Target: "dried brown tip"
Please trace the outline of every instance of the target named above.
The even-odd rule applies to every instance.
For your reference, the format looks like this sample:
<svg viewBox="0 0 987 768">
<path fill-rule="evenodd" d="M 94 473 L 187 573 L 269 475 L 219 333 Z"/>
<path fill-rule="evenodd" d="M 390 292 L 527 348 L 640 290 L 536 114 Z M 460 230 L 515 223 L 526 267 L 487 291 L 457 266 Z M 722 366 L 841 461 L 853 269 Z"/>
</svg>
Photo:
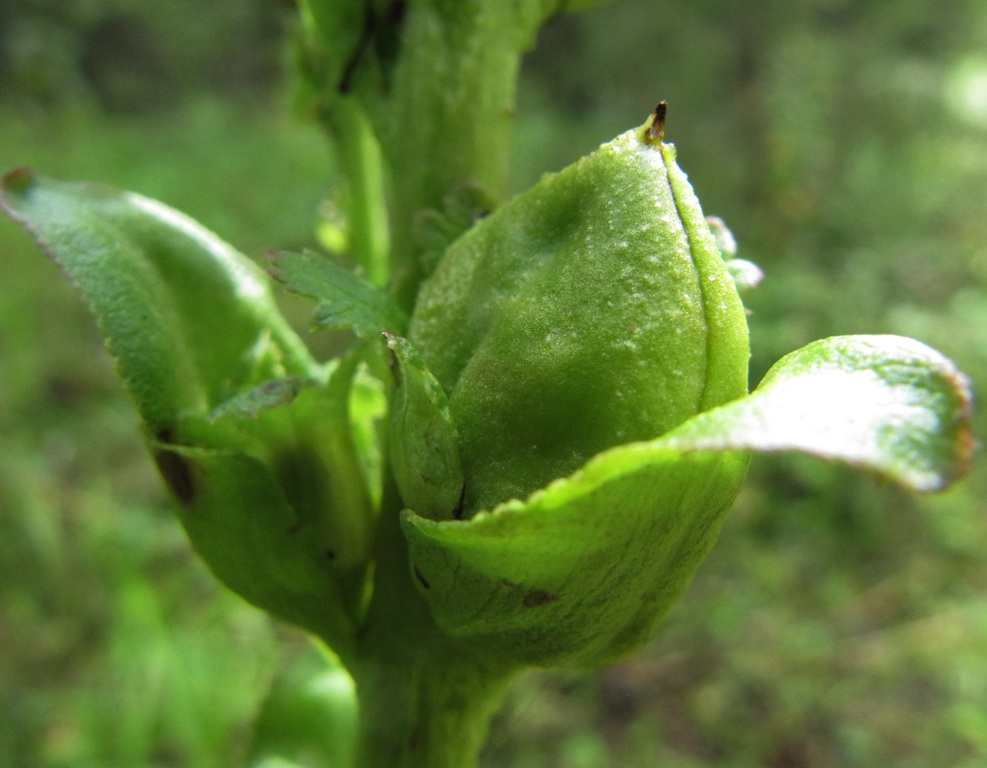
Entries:
<svg viewBox="0 0 987 768">
<path fill-rule="evenodd" d="M 650 142 L 663 142 L 667 108 L 667 102 L 663 101 L 657 105 L 652 116 L 651 122 L 646 132 L 646 139 Z"/>
</svg>

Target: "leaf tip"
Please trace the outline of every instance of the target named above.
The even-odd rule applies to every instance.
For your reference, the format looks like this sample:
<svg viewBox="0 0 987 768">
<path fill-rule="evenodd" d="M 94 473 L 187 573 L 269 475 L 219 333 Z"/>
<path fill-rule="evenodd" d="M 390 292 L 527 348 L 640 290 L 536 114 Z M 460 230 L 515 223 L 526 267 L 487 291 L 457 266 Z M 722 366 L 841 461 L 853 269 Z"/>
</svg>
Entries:
<svg viewBox="0 0 987 768">
<path fill-rule="evenodd" d="M 661 144 L 664 140 L 664 131 L 668 106 L 666 101 L 661 101 L 656 107 L 645 130 L 645 139 L 648 144 Z"/>
<path fill-rule="evenodd" d="M 12 169 L 4 174 L 2 183 L 4 190 L 9 189 L 14 191 L 18 191 L 34 183 L 35 176 L 33 170 L 25 166 L 20 166 Z"/>
<path fill-rule="evenodd" d="M 9 171 L 4 175 L 0 184 L 0 206 L 8 209 L 7 200 L 7 195 L 18 196 L 23 196 L 34 184 L 36 180 L 36 175 L 29 167 L 18 167 Z"/>
</svg>

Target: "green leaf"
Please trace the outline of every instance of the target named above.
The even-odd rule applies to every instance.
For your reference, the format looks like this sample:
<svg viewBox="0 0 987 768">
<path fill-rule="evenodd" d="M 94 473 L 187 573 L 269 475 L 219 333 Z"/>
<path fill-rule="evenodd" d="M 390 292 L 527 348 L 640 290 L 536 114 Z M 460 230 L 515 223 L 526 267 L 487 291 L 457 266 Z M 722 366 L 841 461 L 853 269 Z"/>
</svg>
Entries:
<svg viewBox="0 0 987 768">
<path fill-rule="evenodd" d="M 939 491 L 968 471 L 973 442 L 969 421 L 970 385 L 950 361 L 920 342 L 893 336 L 851 336 L 820 340 L 781 359 L 754 393 L 696 416 L 657 440 L 619 447 L 596 456 L 580 470 L 521 501 L 511 501 L 468 521 L 435 522 L 407 512 L 403 520 L 416 579 L 440 626 L 451 634 L 474 638 L 521 662 L 536 664 L 598 664 L 625 653 L 644 641 L 687 584 L 713 543 L 722 520 L 740 486 L 750 452 L 798 451 L 852 463 L 919 491 Z"/>
<path fill-rule="evenodd" d="M 265 275 L 256 265 L 183 214 L 147 198 L 97 185 L 48 181 L 23 168 L 5 176 L 1 204 L 12 217 L 26 226 L 81 290 L 96 318 L 109 348 L 150 432 L 171 440 L 178 414 L 190 411 L 204 412 L 254 384 L 286 375 L 313 376 L 318 371 L 307 350 L 280 315 L 271 296 Z"/>
<path fill-rule="evenodd" d="M 974 443 L 970 426 L 970 394 L 968 381 L 949 359 L 918 341 L 896 336 L 843 336 L 816 341 L 784 357 L 768 373 L 752 395 L 700 415 L 666 436 L 667 445 L 685 450 L 750 450 L 758 452 L 798 451 L 826 459 L 839 460 L 871 471 L 920 492 L 940 491 L 968 472 Z"/>
<path fill-rule="evenodd" d="M 395 384 L 390 411 L 390 441 L 392 469 L 405 505 L 419 514 L 432 519 L 449 519 L 461 513 L 464 478 L 460 459 L 458 434 L 451 418 L 445 393 L 410 342 L 400 337 L 388 336 L 387 343 L 392 353 Z"/>
<path fill-rule="evenodd" d="M 366 338 L 377 338 L 383 332 L 401 333 L 408 322 L 404 314 L 384 292 L 372 283 L 341 267 L 325 257 L 310 251 L 300 253 L 280 252 L 273 255 L 272 276 L 292 291 L 317 301 L 313 321 L 315 326 L 321 328 L 347 328 Z"/>
<path fill-rule="evenodd" d="M 518 662 L 537 665 L 597 665 L 611 661 L 646 642 L 667 610 L 679 598 L 716 539 L 723 518 L 735 498 L 746 471 L 747 454 L 694 452 L 684 455 L 657 442 L 622 446 L 597 456 L 575 474 L 533 494 L 527 501 L 512 501 L 467 521 L 434 522 L 406 511 L 404 521 L 414 575 L 441 628 L 453 635 L 471 637 Z"/>
<path fill-rule="evenodd" d="M 359 614 L 373 515 L 369 494 L 352 442 L 347 407 L 354 362 L 328 369 L 318 366 L 278 312 L 262 270 L 187 217 L 152 200 L 100 186 L 47 181 L 18 170 L 5 178 L 3 205 L 29 229 L 83 291 L 144 420 L 149 446 L 163 478 L 179 502 L 178 513 L 191 541 L 221 581 L 252 603 L 316 633 L 345 649 Z"/>
<path fill-rule="evenodd" d="M 209 415 L 211 420 L 217 420 L 232 416 L 255 418 L 266 410 L 286 405 L 293 401 L 306 383 L 298 377 L 285 377 L 268 381 L 235 395 L 212 410 Z"/>
<path fill-rule="evenodd" d="M 233 451 L 154 443 L 150 444 L 160 472 L 179 501 L 178 515 L 193 545 L 218 578 L 247 601 L 288 622 L 295 623 L 319 635 L 340 652 L 348 650 L 354 635 L 353 617 L 343 608 L 349 601 L 340 586 L 331 555 L 315 522 L 304 518 L 293 508 L 269 466 L 255 458 Z"/>
<path fill-rule="evenodd" d="M 332 362 L 327 382 L 299 382 L 289 379 L 274 380 L 232 399 L 203 418 L 190 416 L 180 423 L 185 444 L 236 452 L 248 455 L 267 466 L 292 507 L 293 515 L 317 535 L 322 558 L 330 560 L 345 586 L 360 592 L 359 579 L 359 573 L 368 558 L 375 511 L 371 498 L 370 483 L 356 445 L 349 410 L 351 388 L 359 358 L 358 351 Z M 236 532 L 226 532 L 229 547 L 241 546 Z M 359 599 L 357 594 L 347 594 L 351 602 Z"/>
<path fill-rule="evenodd" d="M 247 761 L 248 768 L 351 768 L 355 751 L 357 728 L 357 701 L 353 682 L 337 658 L 319 649 L 313 648 L 292 661 L 276 678 L 266 699 L 254 730 Z"/>
</svg>

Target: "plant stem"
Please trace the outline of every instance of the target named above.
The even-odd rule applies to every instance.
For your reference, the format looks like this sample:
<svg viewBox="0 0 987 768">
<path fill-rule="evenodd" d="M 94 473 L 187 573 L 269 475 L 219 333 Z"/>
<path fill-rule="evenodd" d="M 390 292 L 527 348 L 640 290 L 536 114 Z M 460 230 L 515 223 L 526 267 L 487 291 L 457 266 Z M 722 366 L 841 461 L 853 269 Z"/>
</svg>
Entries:
<svg viewBox="0 0 987 768">
<path fill-rule="evenodd" d="M 359 700 L 358 768 L 470 768 L 476 765 L 490 722 L 513 675 L 498 663 L 484 662 L 478 657 L 456 658 L 457 648 L 438 645 L 397 652 L 389 658 L 367 659 L 358 666 L 355 676 Z"/>
<path fill-rule="evenodd" d="M 341 95 L 333 102 L 333 107 L 323 118 L 338 150 L 338 159 L 347 183 L 345 207 L 348 221 L 347 233 L 351 257 L 363 268 L 367 279 L 380 286 L 386 286 L 389 276 L 388 252 L 389 243 L 386 200 L 384 193 L 384 176 L 381 152 L 369 119 L 356 97 Z"/>
<path fill-rule="evenodd" d="M 445 635 L 436 625 L 427 605 L 414 586 L 404 538 L 400 529 L 395 490 L 385 488 L 385 499 L 376 546 L 374 595 L 355 663 L 349 669 L 356 683 L 360 706 L 357 768 L 470 768 L 476 764 L 490 721 L 519 666 L 503 661 L 491 647 Z"/>
<path fill-rule="evenodd" d="M 391 225 L 393 293 L 400 304 L 410 310 L 423 275 L 418 260 L 414 229 L 416 213 L 426 208 L 441 209 L 448 192 L 467 182 L 479 185 L 496 201 L 505 194 L 510 133 L 514 118 L 516 83 L 521 58 L 542 19 L 540 2 L 505 3 L 500 0 L 421 0 L 411 5 L 401 31 L 401 53 L 387 97 L 377 102 L 371 113 L 391 175 L 392 205 Z"/>
</svg>

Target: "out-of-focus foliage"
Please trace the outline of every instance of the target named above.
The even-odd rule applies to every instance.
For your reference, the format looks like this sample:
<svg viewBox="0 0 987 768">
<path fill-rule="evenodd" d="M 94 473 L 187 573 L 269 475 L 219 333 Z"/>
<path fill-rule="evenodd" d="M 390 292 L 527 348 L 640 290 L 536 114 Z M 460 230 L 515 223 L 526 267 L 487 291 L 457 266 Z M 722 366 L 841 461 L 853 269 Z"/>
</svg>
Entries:
<svg viewBox="0 0 987 768">
<path fill-rule="evenodd" d="M 642 120 L 660 98 L 670 102 L 667 130 L 707 212 L 722 216 L 740 241 L 739 255 L 763 266 L 768 277 L 745 301 L 752 312 L 752 385 L 784 352 L 837 332 L 912 335 L 942 350 L 973 378 L 977 392 L 987 377 L 987 66 L 987 6 L 978 0 L 936 4 L 920 0 L 621 0 L 550 22 L 528 60 L 521 87 L 513 172 L 517 190 Z M 716 549 L 648 652 L 594 676 L 539 672 L 516 690 L 493 732 L 485 765 L 511 768 L 623 766 L 898 766 L 972 768 L 987 760 L 987 557 L 987 475 L 980 457 L 969 481 L 942 497 L 917 499 L 843 470 L 802 460 L 759 460 Z M 136 423 L 81 302 L 13 224 L 0 226 L 0 766 L 215 766 L 241 758 L 266 685 L 298 640 L 223 593 L 191 558 L 135 433 Z M 286 9 L 274 0 L 158 3 L 147 0 L 26 0 L 0 5 L 0 166 L 27 164 L 54 176 L 98 179 L 156 197 L 186 211 L 250 255 L 313 245 L 319 202 L 330 188 L 331 164 L 314 129 L 291 123 L 276 84 Z M 987 435 L 987 411 L 978 409 L 978 434 Z"/>
<path fill-rule="evenodd" d="M 8 98 L 22 108 L 48 108 L 91 98 L 112 114 L 166 113 L 181 103 L 190 92 L 206 90 L 229 97 L 253 98 L 258 86 L 269 86 L 276 82 L 285 20 L 290 18 L 290 5 L 266 0 L 218 0 L 204 4 L 189 0 L 174 0 L 166 9 L 146 0 L 25 0 L 0 6 L 0 87 Z"/>
</svg>

